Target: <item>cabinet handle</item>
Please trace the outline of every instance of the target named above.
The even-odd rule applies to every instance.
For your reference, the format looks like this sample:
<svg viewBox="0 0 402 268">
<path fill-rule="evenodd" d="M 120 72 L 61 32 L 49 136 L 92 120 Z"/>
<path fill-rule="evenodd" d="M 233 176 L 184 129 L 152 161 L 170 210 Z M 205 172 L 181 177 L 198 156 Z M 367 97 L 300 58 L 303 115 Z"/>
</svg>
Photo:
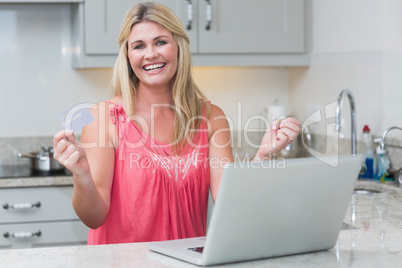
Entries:
<svg viewBox="0 0 402 268">
<path fill-rule="evenodd" d="M 206 28 L 207 31 L 211 29 L 212 15 L 212 6 L 210 0 L 206 0 L 207 3 L 206 8 L 206 19 L 207 23 Z"/>
<path fill-rule="evenodd" d="M 191 0 L 186 0 L 188 1 L 187 10 L 187 18 L 188 22 L 187 26 L 187 30 L 191 30 L 192 26 L 193 18 L 193 5 Z"/>
<path fill-rule="evenodd" d="M 5 209 L 16 210 L 21 210 L 34 208 L 38 208 L 42 205 L 41 204 L 39 201 L 35 203 L 18 203 L 9 205 L 8 203 L 3 204 L 3 208 Z"/>
<path fill-rule="evenodd" d="M 28 238 L 39 237 L 41 236 L 41 232 L 40 230 L 36 232 L 28 232 L 20 231 L 22 232 L 17 232 L 10 234 L 9 232 L 5 232 L 3 235 L 4 237 L 8 239 L 9 238 L 23 239 Z"/>
</svg>

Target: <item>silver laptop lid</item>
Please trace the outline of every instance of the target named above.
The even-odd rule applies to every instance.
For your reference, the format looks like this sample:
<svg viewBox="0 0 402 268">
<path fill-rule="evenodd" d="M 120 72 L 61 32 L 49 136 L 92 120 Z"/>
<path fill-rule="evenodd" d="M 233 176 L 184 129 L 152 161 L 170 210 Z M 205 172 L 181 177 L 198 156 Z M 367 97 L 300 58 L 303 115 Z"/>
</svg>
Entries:
<svg viewBox="0 0 402 268">
<path fill-rule="evenodd" d="M 348 156 L 333 156 L 320 158 L 282 159 L 263 162 L 235 163 L 230 164 L 225 168 L 216 202 L 209 227 L 207 238 L 202 258 L 203 265 L 240 261 L 309 252 L 332 248 L 336 243 L 361 165 L 362 155 Z"/>
</svg>

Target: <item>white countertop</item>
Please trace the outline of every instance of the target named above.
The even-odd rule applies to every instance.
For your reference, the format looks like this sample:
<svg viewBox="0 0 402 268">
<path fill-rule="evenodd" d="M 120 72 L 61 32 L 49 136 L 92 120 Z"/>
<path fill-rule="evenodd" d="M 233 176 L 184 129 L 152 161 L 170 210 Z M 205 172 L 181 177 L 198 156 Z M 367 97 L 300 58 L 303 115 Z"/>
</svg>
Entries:
<svg viewBox="0 0 402 268">
<path fill-rule="evenodd" d="M 402 189 L 394 186 L 380 184 L 375 182 L 357 181 L 356 188 L 381 191 L 381 193 L 361 194 L 354 194 L 350 204 L 344 221 L 346 224 L 344 229 L 340 233 L 337 245 L 331 250 L 313 253 L 224 265 L 228 267 L 400 267 L 402 263 Z M 98 246 L 78 246 L 51 248 L 0 250 L 0 263 L 2 268 L 10 267 L 14 268 L 23 267 L 39 267 L 43 268 L 50 267 L 139 267 L 193 267 L 195 266 L 149 251 L 146 247 L 146 243 L 104 245 Z"/>
</svg>

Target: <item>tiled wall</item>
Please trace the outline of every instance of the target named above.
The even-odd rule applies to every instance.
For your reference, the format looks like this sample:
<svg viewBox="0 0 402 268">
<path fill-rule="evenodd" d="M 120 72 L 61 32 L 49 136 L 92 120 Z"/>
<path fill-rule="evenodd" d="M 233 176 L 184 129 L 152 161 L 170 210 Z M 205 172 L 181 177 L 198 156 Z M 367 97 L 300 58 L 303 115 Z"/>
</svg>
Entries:
<svg viewBox="0 0 402 268">
<path fill-rule="evenodd" d="M 29 153 L 35 151 L 40 151 L 43 146 L 51 147 L 53 142 L 53 137 L 13 137 L 11 138 L 0 138 L 0 165 L 27 165 L 30 163 L 30 159 L 26 158 L 21 158 L 17 157 L 17 153 Z"/>
</svg>

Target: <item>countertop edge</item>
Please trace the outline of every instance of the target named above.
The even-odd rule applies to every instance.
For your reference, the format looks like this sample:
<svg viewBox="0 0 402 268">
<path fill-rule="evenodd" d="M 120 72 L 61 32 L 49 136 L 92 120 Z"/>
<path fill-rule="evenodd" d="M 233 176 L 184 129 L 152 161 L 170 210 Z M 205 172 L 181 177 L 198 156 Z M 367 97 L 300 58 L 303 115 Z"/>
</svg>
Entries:
<svg viewBox="0 0 402 268">
<path fill-rule="evenodd" d="M 0 178 L 0 189 L 5 188 L 35 187 L 54 186 L 73 186 L 73 175 L 69 176 L 52 176 L 34 177 L 12 178 Z M 378 181 L 372 180 L 360 180 L 360 179 L 356 181 L 355 187 L 356 189 L 360 188 L 370 190 L 374 190 L 382 192 L 386 192 L 397 193 L 402 190 L 400 186 L 382 183 Z"/>
<path fill-rule="evenodd" d="M 0 179 L 0 189 L 5 188 L 10 188 L 33 187 L 56 186 L 72 186 L 73 184 L 73 176 L 47 176 L 45 177 L 36 177 L 14 178 L 4 178 Z"/>
</svg>

